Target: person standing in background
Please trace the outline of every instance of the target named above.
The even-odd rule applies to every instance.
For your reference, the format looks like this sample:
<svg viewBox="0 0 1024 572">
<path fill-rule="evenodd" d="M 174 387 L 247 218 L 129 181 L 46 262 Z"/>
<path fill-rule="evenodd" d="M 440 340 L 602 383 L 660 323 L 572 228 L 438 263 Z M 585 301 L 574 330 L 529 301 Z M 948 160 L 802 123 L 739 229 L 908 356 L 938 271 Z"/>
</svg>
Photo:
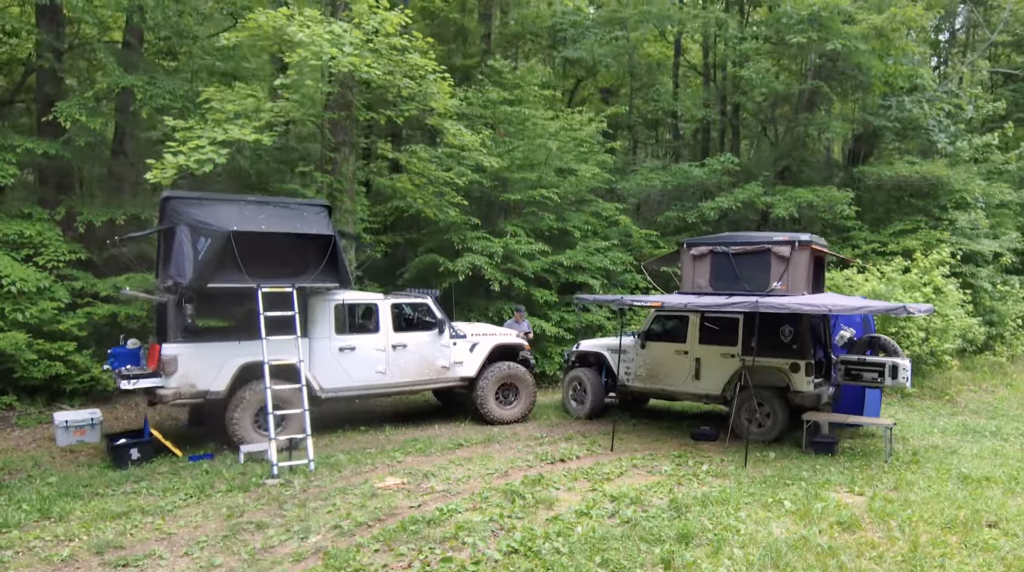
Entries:
<svg viewBox="0 0 1024 572">
<path fill-rule="evenodd" d="M 524 305 L 518 304 L 513 307 L 513 317 L 505 322 L 503 327 L 516 330 L 520 336 L 527 340 L 533 340 L 533 334 L 532 327 L 526 317 L 526 311 Z"/>
</svg>

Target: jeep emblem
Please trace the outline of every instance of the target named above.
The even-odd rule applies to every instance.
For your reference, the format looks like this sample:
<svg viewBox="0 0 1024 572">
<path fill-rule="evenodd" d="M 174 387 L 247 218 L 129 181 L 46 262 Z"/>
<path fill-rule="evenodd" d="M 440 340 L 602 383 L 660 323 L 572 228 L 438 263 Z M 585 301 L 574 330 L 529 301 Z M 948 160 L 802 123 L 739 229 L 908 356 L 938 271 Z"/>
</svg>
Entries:
<svg viewBox="0 0 1024 572">
<path fill-rule="evenodd" d="M 794 333 L 794 328 L 787 324 L 780 329 L 779 333 L 781 338 L 784 343 L 789 343 L 793 337 Z"/>
</svg>

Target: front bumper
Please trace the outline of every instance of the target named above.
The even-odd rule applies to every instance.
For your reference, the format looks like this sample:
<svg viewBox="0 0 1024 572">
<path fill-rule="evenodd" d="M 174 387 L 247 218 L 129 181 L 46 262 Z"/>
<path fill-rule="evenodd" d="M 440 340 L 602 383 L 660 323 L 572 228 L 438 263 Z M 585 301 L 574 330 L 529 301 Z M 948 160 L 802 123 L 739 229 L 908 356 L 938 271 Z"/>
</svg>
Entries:
<svg viewBox="0 0 1024 572">
<path fill-rule="evenodd" d="M 529 351 L 522 351 L 519 356 L 518 363 L 524 367 L 532 373 L 536 370 L 536 361 L 531 352 Z"/>
</svg>

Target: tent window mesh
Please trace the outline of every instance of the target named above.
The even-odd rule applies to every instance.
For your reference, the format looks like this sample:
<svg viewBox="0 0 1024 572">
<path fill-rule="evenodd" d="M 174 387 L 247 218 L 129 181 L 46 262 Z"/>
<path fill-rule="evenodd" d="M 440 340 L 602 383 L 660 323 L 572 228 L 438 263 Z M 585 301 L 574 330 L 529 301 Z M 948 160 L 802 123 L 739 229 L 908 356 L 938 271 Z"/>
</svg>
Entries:
<svg viewBox="0 0 1024 572">
<path fill-rule="evenodd" d="M 771 277 L 772 255 L 770 249 L 752 252 L 743 253 L 711 252 L 710 277 L 711 291 L 722 292 L 767 292 L 771 285 Z"/>
</svg>

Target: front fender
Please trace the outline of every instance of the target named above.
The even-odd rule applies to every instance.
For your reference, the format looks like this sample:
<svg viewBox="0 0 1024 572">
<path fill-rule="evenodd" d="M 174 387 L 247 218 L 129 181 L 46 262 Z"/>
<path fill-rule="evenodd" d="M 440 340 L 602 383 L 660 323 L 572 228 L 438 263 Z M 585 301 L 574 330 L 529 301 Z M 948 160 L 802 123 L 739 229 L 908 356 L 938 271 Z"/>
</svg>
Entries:
<svg viewBox="0 0 1024 572">
<path fill-rule="evenodd" d="M 568 350 L 564 353 L 563 360 L 563 376 L 573 369 L 580 367 L 592 367 L 617 377 L 616 364 L 617 360 L 614 359 L 610 352 L 603 350 Z"/>
<path fill-rule="evenodd" d="M 536 362 L 528 345 L 519 343 L 505 344 L 499 344 L 492 347 L 485 354 L 481 350 L 480 342 L 470 343 L 468 353 L 461 355 L 462 361 L 457 359 L 454 365 L 460 368 L 463 377 L 477 378 L 486 366 L 494 362 L 506 361 L 518 363 L 532 372 L 535 370 Z"/>
</svg>

